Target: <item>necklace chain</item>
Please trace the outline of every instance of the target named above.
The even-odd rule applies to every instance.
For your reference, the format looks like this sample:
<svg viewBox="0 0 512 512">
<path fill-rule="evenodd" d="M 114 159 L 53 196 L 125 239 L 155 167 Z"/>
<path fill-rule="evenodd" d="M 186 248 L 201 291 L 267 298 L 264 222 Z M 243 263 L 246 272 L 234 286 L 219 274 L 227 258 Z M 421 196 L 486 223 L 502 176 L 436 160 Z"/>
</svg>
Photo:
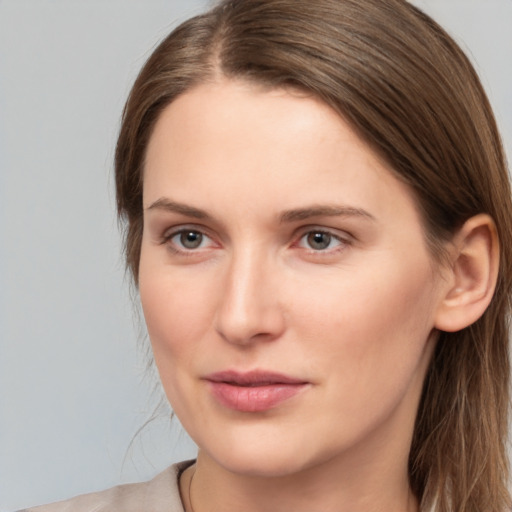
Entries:
<svg viewBox="0 0 512 512">
<path fill-rule="evenodd" d="M 196 469 L 195 465 L 194 464 L 194 469 L 189 481 L 188 490 L 188 505 L 190 509 L 190 511 L 188 512 L 195 512 L 193 507 L 192 504 L 191 495 L 191 491 L 192 481 L 195 475 Z"/>
</svg>

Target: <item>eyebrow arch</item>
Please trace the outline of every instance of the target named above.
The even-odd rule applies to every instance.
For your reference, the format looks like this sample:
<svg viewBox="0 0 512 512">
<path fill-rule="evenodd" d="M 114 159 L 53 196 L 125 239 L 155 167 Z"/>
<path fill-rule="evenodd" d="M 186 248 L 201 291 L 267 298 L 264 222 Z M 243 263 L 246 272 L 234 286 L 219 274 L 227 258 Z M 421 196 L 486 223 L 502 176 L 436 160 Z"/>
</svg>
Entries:
<svg viewBox="0 0 512 512">
<path fill-rule="evenodd" d="M 280 221 L 281 223 L 301 221 L 314 217 L 340 217 L 360 217 L 375 221 L 375 217 L 364 209 L 348 206 L 326 205 L 314 205 L 309 207 L 287 210 L 280 215 Z"/>
<path fill-rule="evenodd" d="M 166 198 L 162 197 L 155 201 L 150 206 L 146 208 L 147 211 L 154 210 L 162 210 L 170 212 L 177 213 L 187 216 L 199 219 L 207 219 L 212 217 L 205 211 L 182 203 L 176 202 Z"/>
</svg>

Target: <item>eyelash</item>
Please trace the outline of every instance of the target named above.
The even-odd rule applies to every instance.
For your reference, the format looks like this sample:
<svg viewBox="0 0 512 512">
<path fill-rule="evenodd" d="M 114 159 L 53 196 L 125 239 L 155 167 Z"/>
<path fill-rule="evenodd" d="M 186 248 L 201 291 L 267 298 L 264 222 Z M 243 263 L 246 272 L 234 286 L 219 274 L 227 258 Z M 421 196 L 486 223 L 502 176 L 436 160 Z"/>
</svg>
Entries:
<svg viewBox="0 0 512 512">
<path fill-rule="evenodd" d="M 323 228 L 316 228 L 312 226 L 303 229 L 299 237 L 295 237 L 295 242 L 290 246 L 305 249 L 309 254 L 323 256 L 339 252 L 352 244 L 351 236 L 348 234 L 341 236 L 330 230 Z M 200 246 L 193 248 L 179 247 L 178 242 L 171 242 L 176 237 L 181 237 L 187 234 L 196 234 L 202 237 L 200 245 L 207 239 L 214 243 L 212 239 L 202 228 L 192 227 L 184 227 L 164 233 L 160 242 L 161 245 L 166 245 L 171 252 L 178 255 L 189 256 L 194 256 L 202 249 Z M 333 240 L 337 242 L 336 247 L 317 249 L 302 245 L 302 241 L 312 235 L 319 235 L 329 237 L 328 244 L 329 246 Z"/>
</svg>

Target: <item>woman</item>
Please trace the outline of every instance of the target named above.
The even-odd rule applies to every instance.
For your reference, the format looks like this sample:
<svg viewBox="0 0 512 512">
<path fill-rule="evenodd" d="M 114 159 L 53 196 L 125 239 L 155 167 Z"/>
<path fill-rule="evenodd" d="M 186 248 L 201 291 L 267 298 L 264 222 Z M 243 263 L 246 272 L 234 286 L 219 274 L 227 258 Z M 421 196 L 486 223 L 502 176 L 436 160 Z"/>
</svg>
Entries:
<svg viewBox="0 0 512 512">
<path fill-rule="evenodd" d="M 119 215 L 127 221 L 126 258 L 140 294 L 156 364 L 171 406 L 200 449 L 196 461 L 174 466 L 149 483 L 122 487 L 36 510 L 175 510 L 193 512 L 242 510 L 353 511 L 508 511 L 506 441 L 509 373 L 507 325 L 512 268 L 507 248 L 512 244 L 510 190 L 504 158 L 491 110 L 474 70 L 456 44 L 430 19 L 403 0 L 228 0 L 177 28 L 155 51 L 138 76 L 126 105 L 116 153 L 116 178 Z"/>
</svg>

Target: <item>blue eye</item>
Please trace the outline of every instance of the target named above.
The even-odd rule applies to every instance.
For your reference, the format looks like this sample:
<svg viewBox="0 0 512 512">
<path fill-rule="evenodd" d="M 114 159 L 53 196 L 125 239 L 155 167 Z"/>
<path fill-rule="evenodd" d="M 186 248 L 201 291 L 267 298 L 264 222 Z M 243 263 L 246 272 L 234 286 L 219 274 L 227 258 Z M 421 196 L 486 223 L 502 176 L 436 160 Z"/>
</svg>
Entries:
<svg viewBox="0 0 512 512">
<path fill-rule="evenodd" d="M 338 237 L 328 232 L 319 230 L 316 230 L 305 233 L 301 238 L 299 244 L 303 247 L 317 251 L 323 251 L 337 247 L 342 245 L 343 241 Z"/>
</svg>

